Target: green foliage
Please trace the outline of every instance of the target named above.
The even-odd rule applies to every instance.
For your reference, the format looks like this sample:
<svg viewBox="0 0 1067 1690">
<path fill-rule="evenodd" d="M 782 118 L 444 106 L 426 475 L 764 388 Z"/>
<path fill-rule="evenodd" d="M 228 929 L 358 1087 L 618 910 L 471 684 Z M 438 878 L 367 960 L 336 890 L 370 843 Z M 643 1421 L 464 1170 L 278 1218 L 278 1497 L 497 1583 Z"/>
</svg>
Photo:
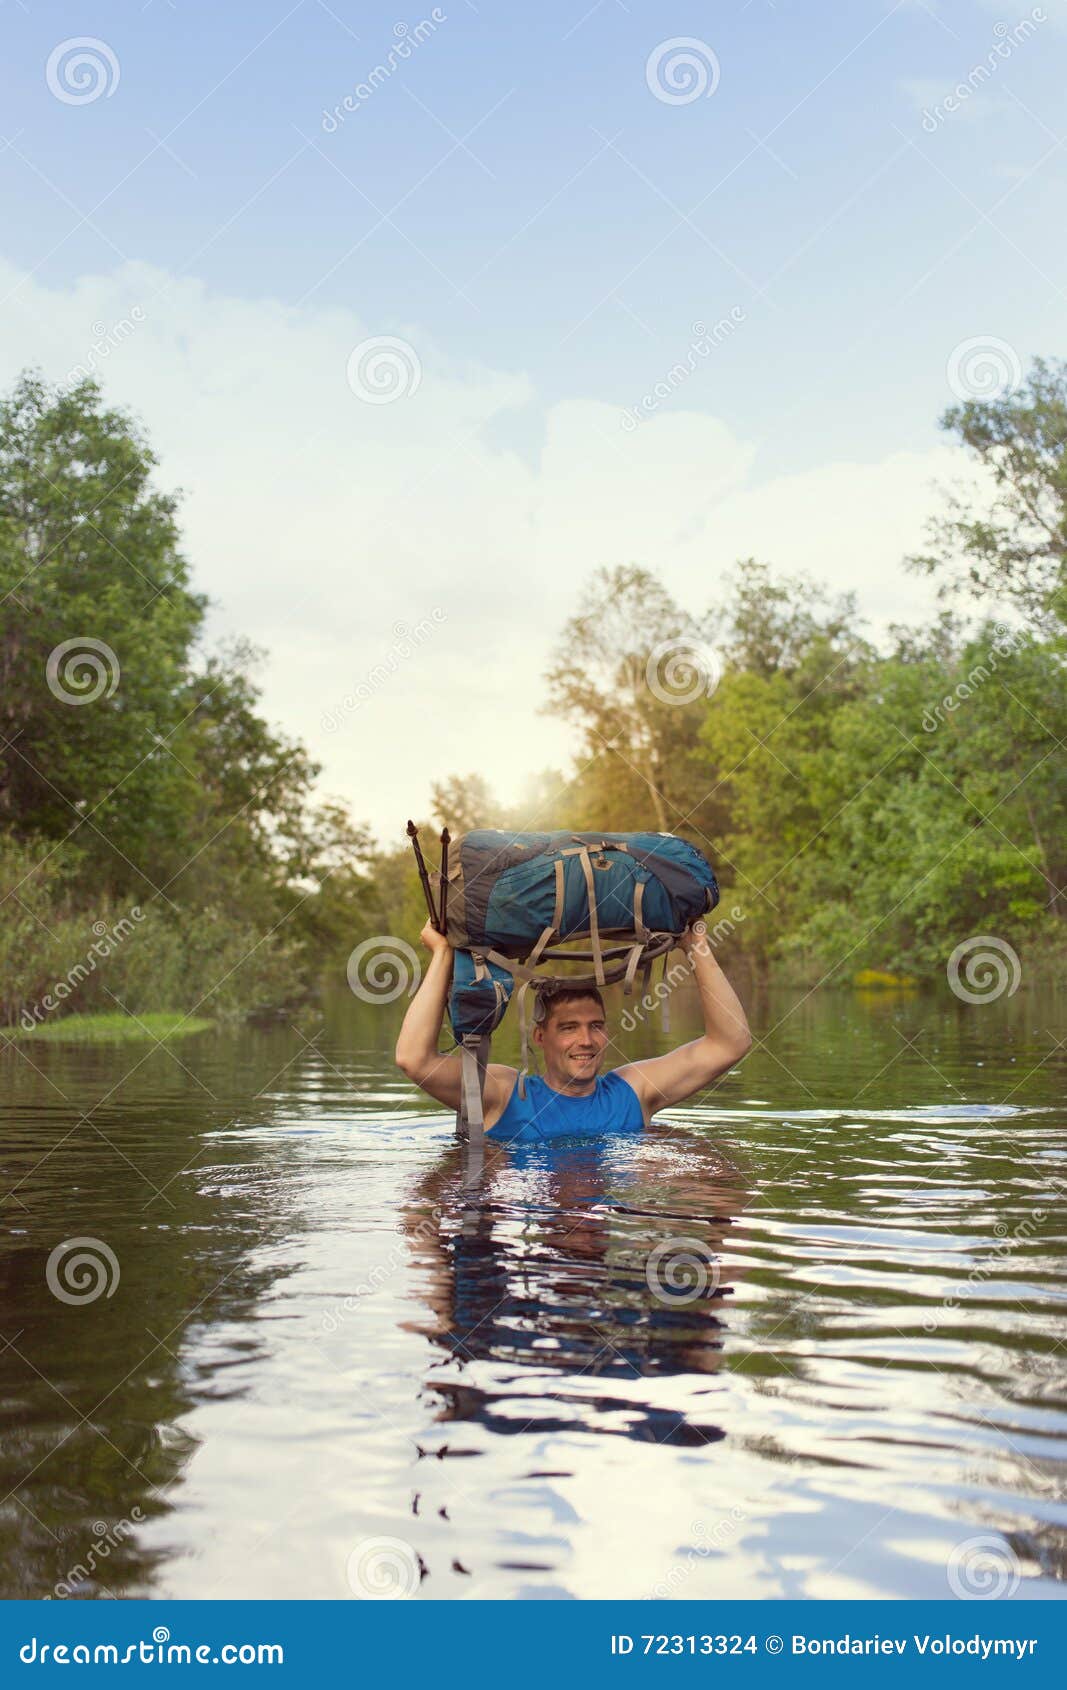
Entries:
<svg viewBox="0 0 1067 1690">
<path fill-rule="evenodd" d="M 593 825 L 666 827 L 708 850 L 731 901 L 745 908 L 736 940 L 763 970 L 842 982 L 861 974 L 936 976 L 956 944 L 976 934 L 993 933 L 1055 972 L 1067 966 L 1067 776 L 1060 746 L 1067 738 L 1067 644 L 1055 613 L 1063 592 L 1067 375 L 1038 362 L 1024 392 L 988 406 L 966 404 L 945 419 L 993 469 L 1001 490 L 996 527 L 957 502 L 950 525 L 941 527 L 942 553 L 924 561 L 958 591 L 961 571 L 977 596 L 995 584 L 1014 607 L 1010 624 L 983 616 L 970 628 L 946 610 L 927 628 L 894 628 L 889 649 L 878 649 L 864 636 L 851 595 L 832 602 L 813 582 L 776 578 L 753 558 L 743 561 L 706 614 L 685 613 L 645 571 L 599 571 L 577 617 L 568 623 L 549 672 L 550 703 L 583 737 L 579 761 L 611 746 L 581 777 L 598 799 Z M 682 706 L 661 700 L 642 680 L 656 643 L 669 636 L 697 645 L 714 629 L 723 677 L 711 696 Z"/>
<path fill-rule="evenodd" d="M 946 411 L 941 426 L 957 435 L 992 483 L 993 495 L 986 508 L 974 510 L 965 494 L 948 493 L 946 515 L 930 523 L 930 549 L 908 560 L 916 570 L 937 575 L 946 596 L 961 586 L 976 597 L 991 593 L 1014 604 L 1025 617 L 1067 625 L 1067 364 L 1036 358 L 1025 381 L 992 401 L 973 399 Z"/>
<path fill-rule="evenodd" d="M 666 682 L 671 654 L 689 648 L 697 659 L 708 643 L 707 628 L 681 610 L 651 572 L 633 565 L 596 571 L 582 598 L 578 613 L 567 622 L 547 672 L 548 698 L 543 710 L 573 723 L 583 742 L 580 755 L 582 802 L 595 819 L 587 824 L 617 830 L 673 831 L 677 820 L 689 811 L 690 761 L 694 728 L 703 710 L 700 701 L 665 703 L 649 685 L 649 670 Z M 691 683 L 700 681 L 695 665 L 685 677 Z M 680 699 L 691 689 L 684 683 L 676 689 Z"/>
<path fill-rule="evenodd" d="M 91 895 L 75 855 L 49 851 L 42 840 L 15 841 L 0 834 L 0 1024 L 40 1027 L 68 1013 L 167 1011 L 214 1016 L 269 1009 L 299 996 L 302 958 L 296 941 L 242 919 L 224 906 L 205 905 L 191 912 L 176 912 L 160 902 L 125 903 L 107 894 Z"/>
<path fill-rule="evenodd" d="M 179 552 L 174 499 L 151 489 L 154 458 L 133 423 L 119 412 L 103 409 L 95 384 L 86 381 L 67 394 L 52 395 L 38 378 L 26 376 L 0 410 L 0 705 L 5 751 L 0 773 L 0 824 L 20 835 L 30 831 L 60 839 L 73 828 L 82 833 L 102 876 L 117 888 L 125 886 L 141 862 L 158 859 L 191 801 L 190 780 L 171 741 L 186 709 L 186 654 L 200 627 L 205 601 L 189 589 L 187 567 Z M 87 703 L 91 659 L 77 659 L 86 641 L 97 642 L 102 695 Z M 78 643 L 49 685 L 49 657 L 70 640 Z"/>
<path fill-rule="evenodd" d="M 212 1014 L 280 1006 L 300 996 L 365 933 L 375 900 L 365 865 L 372 843 L 339 803 L 314 796 L 318 767 L 302 745 L 272 730 L 260 716 L 253 672 L 261 654 L 243 640 L 203 657 L 197 648 L 207 600 L 192 591 L 179 544 L 176 497 L 154 487 L 156 460 L 135 421 L 103 404 L 97 384 L 89 380 L 62 394 L 27 374 L 0 408 L 0 855 L 6 897 L 0 907 L 1 1016 L 11 1021 L 67 975 L 91 945 L 93 925 L 143 906 L 145 919 L 99 973 L 78 982 L 77 1008 L 112 1007 L 112 994 L 137 1011 L 206 1007 Z"/>
<path fill-rule="evenodd" d="M 503 811 L 494 798 L 484 778 L 475 772 L 467 776 L 453 776 L 442 782 L 433 782 L 431 786 L 431 800 L 435 818 L 441 828 L 447 827 L 453 836 L 478 828 L 495 828 L 502 825 Z"/>
<path fill-rule="evenodd" d="M 1061 654 L 1055 642 L 1006 643 L 991 622 L 954 646 L 952 624 L 944 618 L 925 644 L 916 634 L 901 634 L 894 652 L 829 667 L 816 699 L 794 675 L 739 675 L 723 686 L 700 733 L 713 763 L 725 768 L 733 825 L 723 844 L 741 890 L 749 890 L 753 905 L 744 940 L 768 964 L 787 963 L 837 979 L 859 969 L 936 972 L 958 940 L 982 931 L 1022 944 L 1044 922 L 1061 919 L 1067 786 L 1054 755 L 1056 740 L 1067 733 L 1067 704 Z M 742 760 L 747 732 L 764 742 Z"/>
<path fill-rule="evenodd" d="M 807 579 L 780 577 L 751 557 L 710 589 L 707 610 L 684 610 L 652 573 L 633 564 L 594 572 L 550 659 L 544 708 L 573 729 L 573 767 L 540 771 L 515 805 L 500 804 L 477 771 L 436 780 L 421 835 L 429 868 L 437 867 L 439 828 L 656 830 L 687 836 L 713 859 L 728 903 L 744 909 L 732 939 L 763 970 L 821 980 L 879 983 L 937 976 L 960 941 L 987 932 L 1018 947 L 1027 965 L 1061 973 L 1067 960 L 1067 631 L 1067 367 L 1037 360 L 1025 385 L 1001 400 L 957 406 L 942 419 L 985 469 L 993 496 L 979 509 L 956 493 L 915 568 L 935 573 L 948 595 L 973 594 L 977 620 L 945 610 L 926 628 L 897 627 L 879 647 L 867 637 L 850 594 L 834 599 Z M 27 375 L 0 413 L 0 1022 L 48 1021 L 68 1010 L 222 1014 L 292 1004 L 321 978 L 343 979 L 346 957 L 362 937 L 388 933 L 415 945 L 427 912 L 407 839 L 381 850 L 341 803 L 316 796 L 317 763 L 259 715 L 258 653 L 244 641 L 199 655 L 205 600 L 192 590 L 179 544 L 175 498 L 154 487 L 155 459 L 135 422 L 104 405 L 92 381 L 59 395 Z M 99 642 L 115 659 L 88 703 L 78 697 L 93 671 L 56 672 L 56 650 L 77 639 Z M 92 970 L 83 966 L 93 942 L 125 922 L 120 940 Z M 79 976 L 45 1017 L 38 1007 L 73 972 Z M 1008 622 L 991 619 L 990 591 L 1007 607 Z"/>
</svg>

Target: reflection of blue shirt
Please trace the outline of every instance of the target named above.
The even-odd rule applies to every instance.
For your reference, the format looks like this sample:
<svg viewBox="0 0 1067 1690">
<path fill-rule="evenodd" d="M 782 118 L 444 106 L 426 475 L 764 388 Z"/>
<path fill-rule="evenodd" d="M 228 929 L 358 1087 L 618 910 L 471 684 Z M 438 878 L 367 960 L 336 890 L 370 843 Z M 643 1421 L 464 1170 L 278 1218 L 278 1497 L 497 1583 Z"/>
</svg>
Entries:
<svg viewBox="0 0 1067 1690">
<path fill-rule="evenodd" d="M 487 1136 L 521 1142 L 622 1131 L 642 1130 L 645 1124 L 641 1102 L 632 1086 L 616 1070 L 597 1077 L 594 1091 L 587 1096 L 572 1096 L 555 1091 L 539 1075 L 527 1075 L 525 1100 L 519 1096 L 517 1079 L 501 1118 L 487 1132 Z"/>
</svg>

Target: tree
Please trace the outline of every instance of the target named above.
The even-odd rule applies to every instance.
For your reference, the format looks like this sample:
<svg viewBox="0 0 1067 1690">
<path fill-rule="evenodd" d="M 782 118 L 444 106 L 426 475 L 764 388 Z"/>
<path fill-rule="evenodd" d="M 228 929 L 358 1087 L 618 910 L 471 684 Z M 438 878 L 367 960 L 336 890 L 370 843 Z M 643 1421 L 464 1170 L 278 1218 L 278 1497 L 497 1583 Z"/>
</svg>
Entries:
<svg viewBox="0 0 1067 1690">
<path fill-rule="evenodd" d="M 447 827 L 453 835 L 479 828 L 495 828 L 502 825 L 502 812 L 485 779 L 479 774 L 473 773 L 467 776 L 453 775 L 442 782 L 433 782 L 431 786 L 431 800 L 433 813 L 441 827 Z"/>
<path fill-rule="evenodd" d="M 144 942 L 128 954 L 135 995 L 148 989 L 136 980 L 138 956 L 187 991 L 209 991 L 247 963 L 247 984 L 227 995 L 253 1004 L 296 995 L 321 961 L 349 949 L 378 907 L 367 870 L 373 842 L 340 803 L 315 796 L 319 767 L 303 746 L 265 723 L 252 673 L 261 654 L 239 639 L 204 657 L 197 648 L 207 600 L 193 589 L 179 543 L 176 496 L 154 488 L 156 459 L 134 419 L 105 405 L 95 381 L 59 393 L 27 374 L 0 408 L 0 841 L 6 837 L 24 889 L 27 843 L 64 894 L 52 917 L 85 920 L 85 910 L 116 899 L 134 899 L 153 909 L 153 949 Z"/>
<path fill-rule="evenodd" d="M 549 694 L 544 711 L 570 721 L 580 736 L 583 789 L 597 794 L 597 826 L 633 831 L 650 825 L 667 833 L 690 813 L 692 793 L 690 758 L 706 697 L 718 678 L 704 623 L 681 610 L 649 570 L 630 565 L 597 570 L 583 595 L 578 613 L 567 622 L 546 674 Z"/>
<path fill-rule="evenodd" d="M 0 409 L 0 725 L 4 733 L 0 768 L 0 826 L 59 838 L 77 832 L 112 885 L 146 877 L 139 864 L 152 851 L 152 839 L 181 831 L 181 814 L 196 798 L 170 744 L 186 706 L 187 654 L 202 622 L 205 600 L 191 590 L 175 524 L 175 498 L 152 489 L 153 455 L 134 423 L 120 411 L 104 409 L 97 384 L 87 380 L 66 394 L 50 392 L 40 378 L 26 374 Z"/>
<path fill-rule="evenodd" d="M 993 400 L 972 399 L 945 411 L 940 426 L 955 433 L 992 479 L 994 493 L 991 509 L 975 512 L 973 495 L 946 492 L 949 514 L 932 520 L 928 528 L 930 549 L 906 560 L 918 572 L 940 575 L 943 595 L 961 589 L 976 598 L 1000 597 L 1012 603 L 1029 619 L 1054 618 L 1061 628 L 1067 623 L 1067 363 L 1036 358 L 1023 385 Z"/>
<path fill-rule="evenodd" d="M 802 576 L 774 576 L 769 567 L 750 557 L 737 564 L 731 595 L 722 609 L 723 640 L 730 668 L 760 676 L 783 674 L 817 689 L 830 680 L 838 692 L 844 683 L 839 674 L 853 674 L 857 657 L 872 650 L 861 634 L 855 594 L 850 592 L 834 598 L 814 581 Z"/>
</svg>

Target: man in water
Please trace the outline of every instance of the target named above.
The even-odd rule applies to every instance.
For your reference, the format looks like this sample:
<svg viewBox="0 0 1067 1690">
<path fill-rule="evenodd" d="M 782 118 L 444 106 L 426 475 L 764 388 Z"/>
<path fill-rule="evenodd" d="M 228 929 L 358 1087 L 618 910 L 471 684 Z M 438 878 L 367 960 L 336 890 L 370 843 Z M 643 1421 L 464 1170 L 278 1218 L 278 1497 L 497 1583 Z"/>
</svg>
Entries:
<svg viewBox="0 0 1067 1690">
<path fill-rule="evenodd" d="M 689 959 L 700 996 L 705 1032 L 667 1054 L 623 1065 L 602 1075 L 599 1071 L 610 1041 L 602 996 L 595 988 L 560 988 L 547 997 L 538 994 L 533 1037 L 544 1056 L 545 1076 L 528 1075 L 525 1099 L 518 1097 L 518 1070 L 498 1062 L 486 1065 L 484 1093 L 484 1125 L 489 1138 L 524 1140 L 645 1127 L 654 1113 L 704 1089 L 745 1055 L 753 1043 L 743 1008 L 715 959 L 702 920 L 687 930 L 678 943 Z M 395 1052 L 396 1065 L 425 1092 L 452 1109 L 460 1108 L 462 1060 L 458 1052 L 441 1055 L 437 1049 L 451 980 L 452 946 L 428 921 L 420 936 L 431 953 L 430 965 L 403 1021 Z"/>
</svg>

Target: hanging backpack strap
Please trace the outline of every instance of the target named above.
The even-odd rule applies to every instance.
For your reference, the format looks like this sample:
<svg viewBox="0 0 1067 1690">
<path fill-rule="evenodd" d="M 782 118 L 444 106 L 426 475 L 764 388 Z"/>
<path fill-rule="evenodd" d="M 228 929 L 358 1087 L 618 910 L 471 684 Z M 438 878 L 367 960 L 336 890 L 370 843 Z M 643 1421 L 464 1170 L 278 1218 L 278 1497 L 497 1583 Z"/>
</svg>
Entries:
<svg viewBox="0 0 1067 1690">
<path fill-rule="evenodd" d="M 623 982 L 623 993 L 628 996 L 632 994 L 634 977 L 644 951 L 644 942 L 639 938 L 632 946 L 627 964 Z"/>
<path fill-rule="evenodd" d="M 462 1038 L 461 1061 L 461 1106 L 457 1119 L 457 1136 L 478 1142 L 484 1138 L 484 1092 L 485 1074 L 490 1045 L 489 1035 L 467 1034 Z"/>
<path fill-rule="evenodd" d="M 670 956 L 670 950 L 666 950 L 663 956 L 663 966 L 661 978 L 665 988 L 662 997 L 661 1005 L 662 1011 L 662 1030 L 666 1036 L 670 1031 L 669 994 L 669 989 L 666 984 L 667 980 L 668 965 Z"/>
<path fill-rule="evenodd" d="M 536 983 L 530 980 L 524 980 L 520 986 L 516 995 L 518 1009 L 522 1063 L 517 1084 L 518 1096 L 525 1101 L 526 1095 L 526 1080 L 530 1065 L 529 1032 L 527 1017 L 527 1002 L 526 995 L 532 986 L 536 989 Z"/>
<path fill-rule="evenodd" d="M 631 995 L 637 966 L 641 961 L 649 936 L 649 932 L 643 918 L 643 902 L 644 882 L 636 880 L 634 884 L 633 913 L 633 925 L 635 936 L 635 941 L 628 960 L 623 985 L 624 995 Z"/>
</svg>

